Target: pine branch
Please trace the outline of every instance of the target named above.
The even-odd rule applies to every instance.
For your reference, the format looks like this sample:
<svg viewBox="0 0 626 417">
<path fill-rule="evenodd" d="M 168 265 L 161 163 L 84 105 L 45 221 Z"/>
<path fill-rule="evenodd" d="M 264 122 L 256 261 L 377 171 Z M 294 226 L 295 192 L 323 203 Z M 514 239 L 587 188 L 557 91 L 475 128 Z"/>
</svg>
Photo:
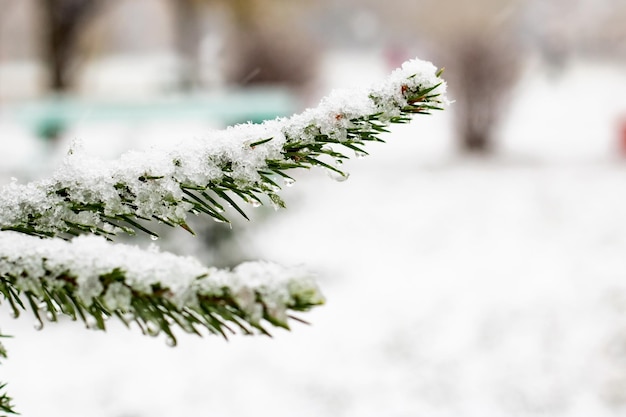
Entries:
<svg viewBox="0 0 626 417">
<path fill-rule="evenodd" d="M 0 382 L 0 411 L 9 414 L 17 414 L 12 405 L 12 400 L 6 393 L 2 392 L 7 384 Z M 7 353 L 2 343 L 0 341 L 0 358 L 4 359 L 7 357 Z M 10 336 L 3 335 L 0 331 L 0 338 L 5 338 Z"/>
<path fill-rule="evenodd" d="M 290 185 L 295 180 L 288 174 L 292 170 L 317 166 L 327 170 L 339 179 L 348 178 L 340 164 L 353 153 L 357 156 L 366 154 L 365 147 L 368 142 L 382 142 L 381 136 L 392 123 L 408 123 L 415 114 L 427 114 L 448 104 L 444 96 L 446 85 L 434 65 L 418 60 L 413 60 L 406 63 L 377 86 L 369 89 L 335 92 L 321 102 L 319 106 L 289 118 L 272 120 L 258 125 L 246 124 L 213 133 L 209 139 L 184 142 L 167 151 L 137 152 L 125 154 L 120 160 L 110 163 L 90 159 L 71 150 L 63 167 L 50 179 L 25 185 L 10 184 L 0 192 L 0 230 L 12 230 L 42 237 L 60 236 L 66 238 L 85 233 L 101 235 L 109 238 L 121 232 L 132 234 L 139 230 L 156 236 L 148 224 L 153 221 L 182 227 L 191 232 L 185 221 L 188 213 L 203 214 L 219 222 L 230 222 L 224 207 L 229 206 L 247 219 L 244 207 L 248 205 L 257 206 L 269 202 L 275 207 L 285 207 L 278 193 L 283 185 Z"/>
<path fill-rule="evenodd" d="M 153 221 L 181 227 L 193 233 L 185 221 L 187 213 L 203 214 L 219 222 L 229 222 L 224 206 L 229 206 L 247 219 L 242 202 L 255 207 L 269 202 L 276 207 L 285 207 L 277 192 L 295 180 L 287 173 L 294 169 L 320 167 L 342 179 L 348 178 L 341 165 L 351 152 L 357 156 L 366 155 L 365 145 L 369 142 L 382 142 L 381 136 L 392 123 L 408 123 L 414 114 L 427 114 L 444 106 L 446 85 L 432 64 L 415 60 L 406 63 L 378 86 L 367 90 L 335 92 L 316 107 L 288 119 L 278 119 L 258 125 L 247 124 L 214 133 L 210 139 L 185 142 L 170 150 L 126 154 L 118 161 L 111 163 L 90 159 L 72 149 L 63 167 L 50 179 L 25 185 L 11 184 L 0 191 L 0 293 L 16 315 L 29 308 L 37 319 L 38 327 L 43 327 L 44 320 L 55 321 L 62 315 L 81 321 L 89 328 L 105 330 L 107 319 L 114 316 L 128 326 L 135 324 L 146 334 L 155 336 L 163 332 L 169 345 L 176 344 L 175 330 L 201 335 L 202 330 L 225 337 L 236 332 L 269 334 L 268 325 L 289 328 L 288 318 L 299 321 L 291 312 L 306 311 L 325 302 L 318 288 L 308 274 L 269 263 L 245 263 L 231 271 L 205 267 L 193 259 L 106 242 L 120 232 L 133 234 L 138 230 L 157 236 L 148 226 Z M 10 397 L 0 391 L 0 412 L 13 413 Z M 0 343 L 0 356 L 5 358 L 6 352 Z"/>
<path fill-rule="evenodd" d="M 45 321 L 55 322 L 63 315 L 82 322 L 89 328 L 105 330 L 107 321 L 111 317 L 121 320 L 127 327 L 135 325 L 145 334 L 154 336 L 165 333 L 167 345 L 176 345 L 176 330 L 201 336 L 204 330 L 227 338 L 237 332 L 250 335 L 258 333 L 270 336 L 269 325 L 289 329 L 289 319 L 302 322 L 294 313 L 307 311 L 325 301 L 311 275 L 297 268 L 286 268 L 268 262 L 250 262 L 242 264 L 231 271 L 204 267 L 192 258 L 176 256 L 168 253 L 159 253 L 156 247 L 146 250 L 134 246 L 111 243 L 101 236 L 80 236 L 68 242 L 58 238 L 46 239 L 4 230 L 0 235 L 0 304 L 4 301 L 12 308 L 14 318 L 29 308 L 35 317 L 37 330 L 43 328 Z M 17 414 L 13 408 L 11 399 L 3 390 L 6 384 L 0 383 L 0 413 Z M 7 357 L 4 347 L 0 342 L 0 357 Z"/>
<path fill-rule="evenodd" d="M 56 322 L 61 314 L 85 323 L 88 328 L 105 330 L 107 320 L 114 316 L 128 326 L 134 322 L 143 333 L 154 336 L 164 332 L 168 344 L 176 345 L 175 329 L 200 335 L 200 329 L 226 337 L 238 330 L 246 335 L 258 332 L 268 335 L 267 324 L 289 329 L 288 319 L 292 311 L 306 311 L 325 302 L 311 276 L 296 268 L 287 268 L 265 262 L 247 262 L 230 271 L 204 267 L 194 259 L 160 252 L 155 248 L 144 250 L 134 246 L 110 243 L 98 236 L 82 236 L 70 241 L 55 239 L 42 239 L 13 232 L 1 232 L 0 237 L 0 292 L 17 318 L 22 310 L 31 309 L 37 320 L 37 328 L 43 327 L 45 320 Z"/>
<path fill-rule="evenodd" d="M 6 394 L 2 392 L 0 392 L 0 412 L 3 412 L 9 414 L 18 414 L 14 409 L 12 403 L 12 399 Z M 0 383 L 0 390 L 3 390 L 5 388 L 6 384 L 2 383 Z"/>
</svg>

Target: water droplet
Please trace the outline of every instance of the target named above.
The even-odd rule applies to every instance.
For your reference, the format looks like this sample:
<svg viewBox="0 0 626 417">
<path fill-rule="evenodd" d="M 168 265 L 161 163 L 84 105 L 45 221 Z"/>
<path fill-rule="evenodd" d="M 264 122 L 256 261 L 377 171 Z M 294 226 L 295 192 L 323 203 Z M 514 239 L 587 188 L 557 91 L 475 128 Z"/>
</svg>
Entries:
<svg viewBox="0 0 626 417">
<path fill-rule="evenodd" d="M 369 155 L 365 152 L 357 151 L 354 152 L 356 158 L 359 159 L 361 159 Z"/>
<path fill-rule="evenodd" d="M 328 174 L 330 178 L 338 182 L 342 182 L 346 181 L 349 177 L 350 174 L 348 173 L 339 173 L 335 171 L 328 171 Z"/>
<path fill-rule="evenodd" d="M 38 320 L 38 321 L 35 322 L 33 328 L 38 331 L 42 330 L 44 326 L 43 322 Z"/>
<path fill-rule="evenodd" d="M 86 328 L 90 329 L 94 329 L 97 328 L 97 321 L 95 317 L 89 315 L 85 318 L 85 322 Z"/>
<path fill-rule="evenodd" d="M 214 217 L 213 216 L 213 220 L 217 223 L 226 223 L 226 221 L 220 218 Z"/>
<path fill-rule="evenodd" d="M 284 182 L 285 186 L 290 187 L 294 185 L 295 181 L 293 178 L 284 178 Z"/>
<path fill-rule="evenodd" d="M 165 341 L 166 345 L 170 347 L 175 347 L 176 345 L 176 340 L 174 338 L 170 337 L 167 337 Z"/>
<path fill-rule="evenodd" d="M 47 312 L 46 315 L 47 320 L 52 322 L 55 321 L 56 321 L 55 315 L 51 312 Z"/>
<path fill-rule="evenodd" d="M 133 313 L 127 312 L 122 315 L 123 319 L 127 322 L 130 322 L 134 320 L 135 319 L 135 315 Z"/>
<path fill-rule="evenodd" d="M 256 208 L 261 206 L 262 204 L 259 200 L 250 198 L 248 201 L 249 204 L 253 206 L 252 207 Z"/>
<path fill-rule="evenodd" d="M 151 235 L 150 238 L 152 241 L 155 241 L 159 239 L 159 237 L 155 235 Z"/>
<path fill-rule="evenodd" d="M 217 207 L 217 206 L 213 209 L 218 213 L 224 213 L 225 211 L 223 207 Z"/>
<path fill-rule="evenodd" d="M 11 311 L 10 316 L 13 318 L 18 318 L 19 316 L 19 312 L 17 311 Z"/>
<path fill-rule="evenodd" d="M 146 331 L 148 335 L 156 337 L 160 332 L 161 329 L 157 323 L 150 321 L 149 320 L 146 324 Z"/>
<path fill-rule="evenodd" d="M 193 209 L 189 211 L 191 212 L 191 213 L 197 216 L 201 213 L 197 210 L 195 209 Z"/>
</svg>

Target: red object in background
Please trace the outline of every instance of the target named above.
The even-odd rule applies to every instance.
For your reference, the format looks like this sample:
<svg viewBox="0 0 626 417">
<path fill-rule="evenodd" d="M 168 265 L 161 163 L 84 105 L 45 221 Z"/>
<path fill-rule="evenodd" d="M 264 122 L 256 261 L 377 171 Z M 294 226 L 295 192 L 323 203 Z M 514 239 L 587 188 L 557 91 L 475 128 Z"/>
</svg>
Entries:
<svg viewBox="0 0 626 417">
<path fill-rule="evenodd" d="M 626 117 L 624 117 L 619 124 L 618 129 L 618 131 L 619 149 L 621 156 L 626 157 Z"/>
<path fill-rule="evenodd" d="M 397 68 L 402 65 L 402 63 L 406 61 L 409 57 L 409 55 L 406 50 L 402 47 L 398 46 L 390 46 L 384 50 L 384 56 L 386 64 L 389 69 L 393 69 Z"/>
</svg>

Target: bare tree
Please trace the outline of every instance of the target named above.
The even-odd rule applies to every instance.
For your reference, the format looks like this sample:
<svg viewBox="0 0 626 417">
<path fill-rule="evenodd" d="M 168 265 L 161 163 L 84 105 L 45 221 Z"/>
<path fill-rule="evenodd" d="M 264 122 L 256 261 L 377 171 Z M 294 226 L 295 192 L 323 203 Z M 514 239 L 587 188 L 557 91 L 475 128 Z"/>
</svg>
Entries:
<svg viewBox="0 0 626 417">
<path fill-rule="evenodd" d="M 456 124 L 461 150 L 472 153 L 490 153 L 494 147 L 494 132 L 506 109 L 510 97 L 510 93 L 518 77 L 520 64 L 518 52 L 506 35 L 499 38 L 476 33 L 470 33 L 459 37 L 448 46 L 450 70 L 448 76 L 453 97 L 456 101 L 455 106 Z"/>
<path fill-rule="evenodd" d="M 238 84 L 285 84 L 293 86 L 301 86 L 311 79 L 315 70 L 316 50 L 312 42 L 298 26 L 303 13 L 307 9 L 301 5 L 309 3 L 305 1 L 271 1 L 234 0 L 229 3 L 232 12 L 235 30 L 231 40 L 234 49 L 233 66 L 228 72 L 229 81 Z"/>
<path fill-rule="evenodd" d="M 196 88 L 201 84 L 200 67 L 200 49 L 203 36 L 202 23 L 202 18 L 205 4 L 212 3 L 212 0 L 172 0 L 171 4 L 173 8 L 175 23 L 176 48 L 182 63 L 180 78 L 181 89 L 188 90 Z"/>
<path fill-rule="evenodd" d="M 48 67 L 49 81 L 49 87 L 55 91 L 65 91 L 71 87 L 73 74 L 77 63 L 76 53 L 79 37 L 86 24 L 99 8 L 103 0 L 41 0 L 42 8 L 42 16 L 44 31 L 44 40 L 43 44 L 46 63 Z"/>
</svg>

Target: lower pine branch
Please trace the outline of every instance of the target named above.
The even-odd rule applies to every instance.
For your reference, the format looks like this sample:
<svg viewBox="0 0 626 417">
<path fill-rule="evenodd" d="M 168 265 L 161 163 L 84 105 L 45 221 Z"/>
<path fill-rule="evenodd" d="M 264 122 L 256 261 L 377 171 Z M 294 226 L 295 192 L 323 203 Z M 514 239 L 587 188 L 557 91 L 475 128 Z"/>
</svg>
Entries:
<svg viewBox="0 0 626 417">
<path fill-rule="evenodd" d="M 4 391 L 5 385 L 7 384 L 0 382 L 0 413 L 7 413 L 5 414 L 0 414 L 0 417 L 7 417 L 8 414 L 14 414 L 12 415 L 18 414 L 14 409 L 12 404 L 12 400 Z M 6 350 L 0 342 L 0 358 L 6 358 L 7 356 Z M 0 334 L 0 338 L 8 336 Z"/>
<path fill-rule="evenodd" d="M 7 413 L 5 414 L 0 414 L 0 417 L 7 417 L 8 414 L 15 415 L 19 414 L 14 410 L 12 403 L 12 399 L 4 392 L 0 392 L 0 413 Z M 3 390 L 6 384 L 0 382 L 0 390 Z"/>
</svg>

